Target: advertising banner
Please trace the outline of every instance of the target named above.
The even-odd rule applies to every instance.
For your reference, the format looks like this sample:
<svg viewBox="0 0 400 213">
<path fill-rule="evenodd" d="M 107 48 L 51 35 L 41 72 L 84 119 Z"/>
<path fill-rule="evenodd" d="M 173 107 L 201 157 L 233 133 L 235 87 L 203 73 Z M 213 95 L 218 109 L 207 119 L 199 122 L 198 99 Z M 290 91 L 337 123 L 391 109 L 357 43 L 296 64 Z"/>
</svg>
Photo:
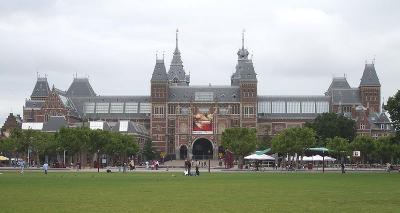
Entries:
<svg viewBox="0 0 400 213">
<path fill-rule="evenodd" d="M 213 132 L 212 124 L 213 118 L 213 114 L 207 113 L 198 113 L 194 115 L 193 120 L 193 134 L 212 134 Z"/>
</svg>

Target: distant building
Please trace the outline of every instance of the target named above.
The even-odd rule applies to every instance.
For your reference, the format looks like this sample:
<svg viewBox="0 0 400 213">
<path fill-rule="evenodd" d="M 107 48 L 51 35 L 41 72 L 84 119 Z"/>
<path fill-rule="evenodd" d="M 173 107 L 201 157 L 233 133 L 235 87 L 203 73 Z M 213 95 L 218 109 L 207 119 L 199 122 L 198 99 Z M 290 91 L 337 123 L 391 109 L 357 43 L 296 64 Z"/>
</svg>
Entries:
<svg viewBox="0 0 400 213">
<path fill-rule="evenodd" d="M 17 128 L 21 128 L 22 122 L 22 117 L 21 119 L 20 115 L 14 116 L 13 113 L 10 113 L 5 122 L 0 130 L 0 138 L 5 137 L 9 137 L 13 129 Z"/>
<path fill-rule="evenodd" d="M 355 88 L 350 87 L 345 77 L 339 78 L 335 77 L 324 95 L 296 96 L 267 96 L 259 95 L 257 91 L 257 75 L 242 38 L 242 46 L 237 53 L 238 60 L 229 85 L 218 86 L 214 85 L 206 85 L 196 86 L 190 85 L 190 76 L 186 73 L 178 46 L 178 35 L 176 35 L 176 45 L 168 72 L 163 59 L 157 59 L 150 81 L 151 91 L 150 96 L 100 96 L 95 93 L 87 78 L 75 78 L 67 91 L 49 87 L 46 78 L 38 78 L 30 99 L 26 101 L 24 108 L 24 122 L 46 122 L 53 116 L 65 116 L 67 124 L 72 125 L 83 121 L 102 121 L 115 124 L 111 129 L 121 127 L 121 121 L 125 128 L 127 121 L 131 121 L 128 126 L 137 124 L 143 126 L 149 134 L 154 148 L 167 153 L 172 158 L 183 159 L 188 158 L 217 158 L 218 150 L 221 150 L 221 134 L 226 128 L 235 127 L 257 128 L 259 136 L 274 135 L 286 128 L 301 126 L 308 121 L 313 121 L 318 115 L 328 112 L 340 113 L 357 121 L 358 134 L 367 134 L 376 138 L 388 134 L 394 130 L 385 112 L 381 112 L 381 87 L 374 64 L 366 64 L 359 87 Z"/>
</svg>

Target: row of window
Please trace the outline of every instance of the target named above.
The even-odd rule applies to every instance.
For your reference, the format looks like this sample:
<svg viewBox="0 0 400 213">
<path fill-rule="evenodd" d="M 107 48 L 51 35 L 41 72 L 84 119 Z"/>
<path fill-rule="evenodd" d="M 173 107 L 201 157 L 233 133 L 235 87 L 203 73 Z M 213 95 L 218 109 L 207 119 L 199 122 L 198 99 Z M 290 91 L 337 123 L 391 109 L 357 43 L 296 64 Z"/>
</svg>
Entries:
<svg viewBox="0 0 400 213">
<path fill-rule="evenodd" d="M 288 102 L 282 101 L 265 101 L 263 102 L 258 102 L 258 113 L 322 113 L 329 112 L 329 102 L 320 101 L 314 102 L 309 101 L 305 102 L 289 101 Z"/>
<path fill-rule="evenodd" d="M 84 110 L 83 108 L 84 113 L 97 113 L 101 114 L 108 113 L 150 113 L 151 109 L 151 107 L 150 103 L 141 103 L 133 102 L 119 103 L 121 102 L 115 103 L 98 103 L 88 102 L 84 104 Z"/>
</svg>

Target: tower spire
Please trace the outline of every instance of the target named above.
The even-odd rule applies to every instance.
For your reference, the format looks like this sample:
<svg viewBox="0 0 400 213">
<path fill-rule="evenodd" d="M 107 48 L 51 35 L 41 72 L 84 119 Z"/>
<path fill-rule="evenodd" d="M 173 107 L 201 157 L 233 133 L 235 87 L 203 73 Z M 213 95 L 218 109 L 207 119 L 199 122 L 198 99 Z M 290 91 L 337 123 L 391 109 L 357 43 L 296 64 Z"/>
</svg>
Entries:
<svg viewBox="0 0 400 213">
<path fill-rule="evenodd" d="M 244 37 L 245 29 L 243 29 L 242 32 L 242 49 L 244 49 Z"/>
<path fill-rule="evenodd" d="M 178 33 L 179 31 L 177 27 L 176 32 L 176 49 L 178 49 Z"/>
</svg>

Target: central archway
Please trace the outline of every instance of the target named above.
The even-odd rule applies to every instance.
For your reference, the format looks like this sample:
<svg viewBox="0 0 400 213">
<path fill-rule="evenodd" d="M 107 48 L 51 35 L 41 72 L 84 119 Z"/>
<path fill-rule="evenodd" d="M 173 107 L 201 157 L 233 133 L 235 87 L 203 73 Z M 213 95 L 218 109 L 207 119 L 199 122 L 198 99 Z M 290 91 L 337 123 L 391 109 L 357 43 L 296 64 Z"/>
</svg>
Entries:
<svg viewBox="0 0 400 213">
<path fill-rule="evenodd" d="M 205 138 L 199 138 L 193 142 L 192 152 L 193 156 L 193 159 L 197 160 L 204 159 L 212 159 L 213 157 L 213 146 L 211 141 Z"/>
</svg>

